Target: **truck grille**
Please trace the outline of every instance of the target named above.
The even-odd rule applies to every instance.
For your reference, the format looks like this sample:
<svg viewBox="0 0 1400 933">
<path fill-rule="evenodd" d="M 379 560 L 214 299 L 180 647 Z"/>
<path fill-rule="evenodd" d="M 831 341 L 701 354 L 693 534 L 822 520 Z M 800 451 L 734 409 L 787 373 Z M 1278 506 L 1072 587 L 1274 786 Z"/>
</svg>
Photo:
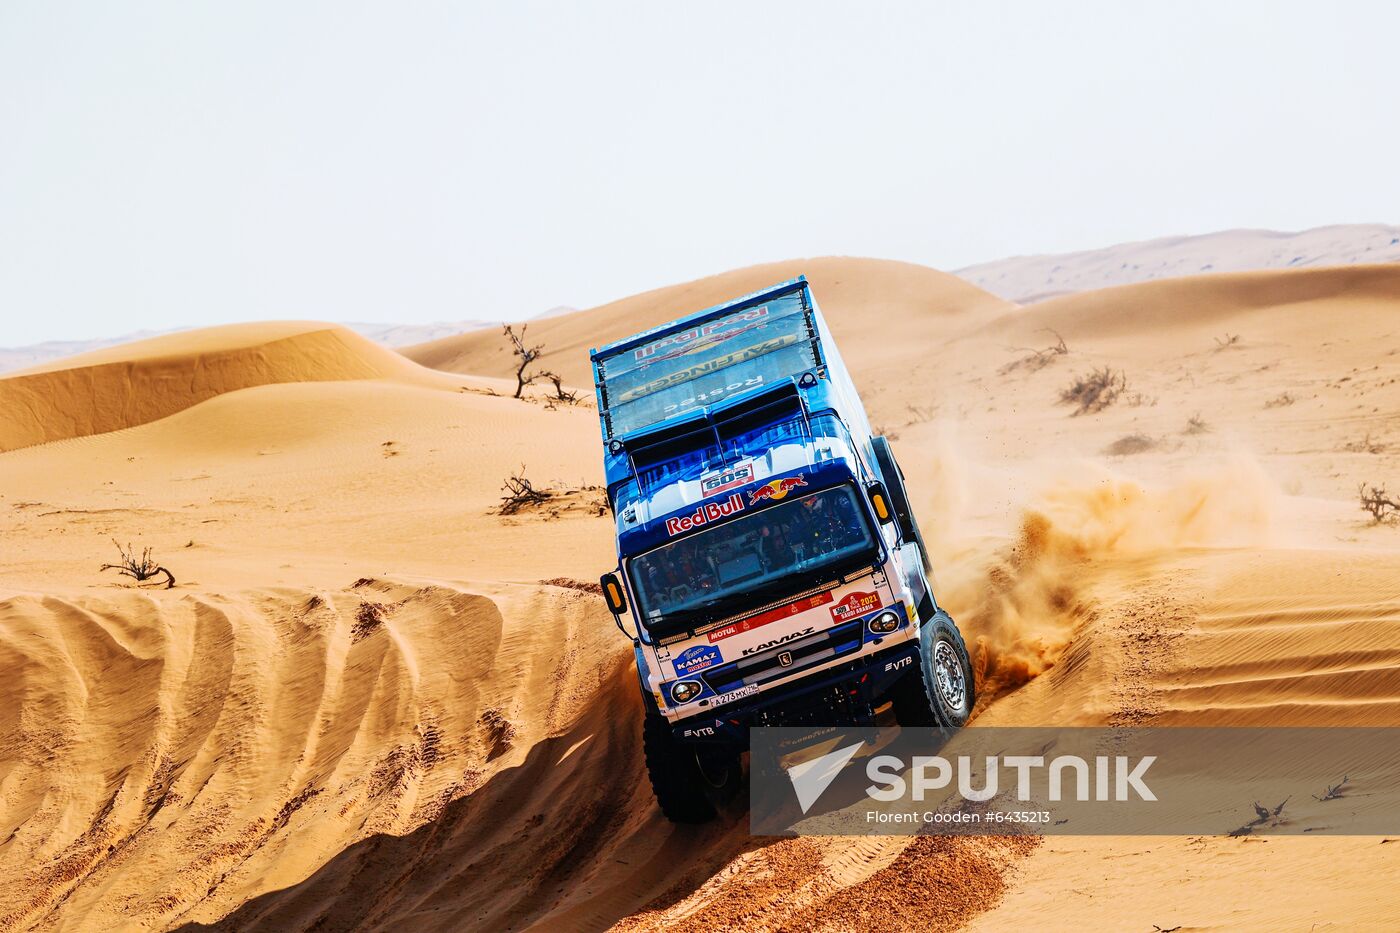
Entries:
<svg viewBox="0 0 1400 933">
<path fill-rule="evenodd" d="M 863 620 L 856 620 L 801 639 L 766 650 L 705 672 L 700 676 L 716 694 L 724 693 L 746 685 L 760 685 L 769 681 L 859 650 L 862 640 Z M 790 654 L 790 663 L 783 665 L 780 658 Z"/>
</svg>

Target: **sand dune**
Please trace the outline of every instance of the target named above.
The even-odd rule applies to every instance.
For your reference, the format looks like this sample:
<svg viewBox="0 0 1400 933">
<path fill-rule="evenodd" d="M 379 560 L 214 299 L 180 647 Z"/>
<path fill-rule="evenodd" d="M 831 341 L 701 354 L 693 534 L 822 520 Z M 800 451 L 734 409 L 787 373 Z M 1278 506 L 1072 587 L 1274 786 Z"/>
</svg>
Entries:
<svg viewBox="0 0 1400 933">
<path fill-rule="evenodd" d="M 531 339 L 546 346 L 539 364 L 558 372 L 575 385 L 592 385 L 587 350 L 672 319 L 682 312 L 702 309 L 801 274 L 808 276 L 849 365 L 871 369 L 890 349 L 880 325 L 897 326 L 912 339 L 932 341 L 948 331 L 948 318 L 982 313 L 1010 306 L 949 274 L 906 263 L 868 259 L 820 258 L 759 265 L 641 294 L 590 310 L 528 322 Z M 513 372 L 510 355 L 498 332 L 480 331 L 404 348 L 402 353 L 422 365 L 453 372 L 505 376 Z"/>
<path fill-rule="evenodd" d="M 612 564 L 611 522 L 598 514 L 597 424 L 592 408 L 510 398 L 500 335 L 483 332 L 413 349 L 414 359 L 480 375 L 428 371 L 328 325 L 295 324 L 181 334 L 0 381 L 0 399 L 26 399 L 0 438 L 0 797 L 0 929 L 682 929 L 1153 928 L 1382 928 L 1400 909 L 1390 885 L 1400 849 L 1373 839 L 763 839 L 750 837 L 740 809 L 702 829 L 673 828 L 659 816 L 644 777 L 630 651 L 586 583 Z M 1395 724 L 1400 715 L 1400 531 L 1366 524 L 1353 499 L 1358 481 L 1400 481 L 1400 269 L 1381 267 L 1196 277 L 1074 295 L 1020 309 L 941 273 L 902 264 L 840 259 L 757 267 L 530 325 L 552 352 L 542 363 L 586 384 L 586 346 L 807 270 L 878 423 L 894 437 L 937 559 L 941 598 L 962 622 L 978 656 L 982 724 Z M 173 590 L 128 588 L 96 567 L 114 556 L 109 538 L 149 543 L 180 580 Z M 1127 391 L 1101 413 L 1074 415 L 1058 396 L 1075 375 L 1103 365 L 1125 372 Z M 501 479 L 522 466 L 552 498 L 514 517 L 496 515 Z M 1064 336 L 1067 353 L 1033 356 L 1056 339 Z"/>
<path fill-rule="evenodd" d="M 1163 282 L 1129 285 L 1047 301 L 1022 314 L 1003 316 L 998 329 L 1031 337 L 1027 324 L 1056 328 L 1068 338 L 1083 336 L 1098 342 L 1121 335 L 1136 340 L 1146 332 L 1158 339 L 1177 340 L 1164 349 L 1188 351 L 1196 346 L 1181 341 L 1243 332 L 1252 325 L 1273 337 L 1280 309 L 1295 319 L 1277 336 L 1286 339 L 1372 334 L 1375 327 L 1393 326 L 1388 315 L 1400 295 L 1400 264 L 1378 264 L 1284 272 L 1249 272 L 1191 276 Z"/>
<path fill-rule="evenodd" d="M 0 380 L 0 450 L 118 430 L 154 421 L 226 392 L 274 383 L 394 378 L 429 385 L 446 383 L 408 363 L 402 357 L 339 326 L 292 322 L 272 322 L 176 333 L 54 361 Z"/>
<path fill-rule="evenodd" d="M 63 358 L 137 341 L 175 331 L 158 332 L 140 331 L 109 338 L 78 340 L 53 340 L 22 346 L 0 346 L 0 373 L 8 373 L 49 364 Z M 451 322 L 411 323 L 346 322 L 340 325 L 386 347 L 397 347 L 420 343 L 480 328 L 499 327 L 498 321 L 460 320 Z M 560 308 L 544 312 L 543 316 L 573 309 Z"/>
</svg>

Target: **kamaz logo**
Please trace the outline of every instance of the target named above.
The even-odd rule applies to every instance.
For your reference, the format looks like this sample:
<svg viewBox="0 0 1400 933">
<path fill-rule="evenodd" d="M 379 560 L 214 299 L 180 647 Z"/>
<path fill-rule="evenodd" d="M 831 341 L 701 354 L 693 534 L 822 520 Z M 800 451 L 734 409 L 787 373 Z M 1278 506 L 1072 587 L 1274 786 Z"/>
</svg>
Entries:
<svg viewBox="0 0 1400 933">
<path fill-rule="evenodd" d="M 814 631 L 814 627 L 809 627 L 802 630 L 793 632 L 786 635 L 757 645 L 744 650 L 740 655 L 745 656 L 781 645 L 799 638 L 812 634 Z"/>
<path fill-rule="evenodd" d="M 913 659 L 909 656 L 898 660 L 886 663 L 884 669 L 886 672 L 899 670 L 911 664 Z"/>
</svg>

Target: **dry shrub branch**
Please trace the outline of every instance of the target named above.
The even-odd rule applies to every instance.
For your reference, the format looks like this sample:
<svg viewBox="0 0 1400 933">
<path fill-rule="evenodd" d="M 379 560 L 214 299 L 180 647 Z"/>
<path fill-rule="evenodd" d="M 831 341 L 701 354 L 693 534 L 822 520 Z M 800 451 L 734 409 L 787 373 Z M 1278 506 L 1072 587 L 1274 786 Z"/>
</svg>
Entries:
<svg viewBox="0 0 1400 933">
<path fill-rule="evenodd" d="M 1019 348 L 1011 348 L 1016 352 L 1020 352 L 1028 354 L 1009 363 L 1001 368 L 1000 373 L 1004 375 L 1019 369 L 1024 369 L 1031 372 L 1036 372 L 1053 362 L 1056 357 L 1068 354 L 1069 350 L 1062 336 L 1057 331 L 1047 328 L 1045 329 L 1056 338 L 1056 343 L 1041 349 Z"/>
<path fill-rule="evenodd" d="M 502 488 L 506 495 L 502 496 L 502 504 L 499 511 L 503 515 L 513 515 L 524 509 L 539 505 L 548 500 L 553 494 L 546 490 L 537 490 L 525 475 L 525 468 L 523 464 L 520 470 L 508 477 L 503 484 Z"/>
<path fill-rule="evenodd" d="M 155 562 L 151 555 L 153 550 L 149 547 L 144 548 L 139 558 L 129 541 L 125 548 L 113 538 L 113 544 L 117 547 L 121 559 L 119 563 L 106 563 L 101 566 L 99 571 L 116 570 L 119 574 L 130 577 L 138 582 L 144 582 L 162 574 L 166 577 L 166 589 L 173 588 L 175 579 L 171 571 Z"/>
<path fill-rule="evenodd" d="M 544 348 L 543 344 L 530 346 L 525 343 L 525 335 L 528 325 L 523 325 L 519 334 L 515 333 L 511 325 L 504 325 L 503 332 L 512 345 L 512 353 L 517 361 L 516 367 L 517 387 L 514 394 L 514 398 L 521 398 L 525 386 L 533 383 L 542 374 L 534 373 L 527 373 L 527 369 L 538 359 Z"/>
<path fill-rule="evenodd" d="M 549 398 L 549 402 L 561 402 L 567 404 L 577 404 L 578 400 L 577 393 L 564 388 L 562 377 L 551 371 L 544 371 L 533 378 L 545 378 L 553 384 L 554 392 Z"/>
</svg>

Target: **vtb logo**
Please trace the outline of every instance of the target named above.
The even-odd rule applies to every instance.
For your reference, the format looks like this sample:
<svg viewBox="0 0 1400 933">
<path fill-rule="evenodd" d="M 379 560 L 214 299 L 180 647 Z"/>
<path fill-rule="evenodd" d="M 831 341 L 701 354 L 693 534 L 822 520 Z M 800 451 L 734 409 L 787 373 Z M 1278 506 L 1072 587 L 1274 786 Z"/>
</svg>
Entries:
<svg viewBox="0 0 1400 933">
<path fill-rule="evenodd" d="M 807 486 L 804 478 L 805 474 L 798 474 L 797 476 L 775 479 L 749 492 L 749 501 L 750 505 L 762 500 L 779 501 L 786 497 L 789 492 L 795 488 Z"/>
</svg>

